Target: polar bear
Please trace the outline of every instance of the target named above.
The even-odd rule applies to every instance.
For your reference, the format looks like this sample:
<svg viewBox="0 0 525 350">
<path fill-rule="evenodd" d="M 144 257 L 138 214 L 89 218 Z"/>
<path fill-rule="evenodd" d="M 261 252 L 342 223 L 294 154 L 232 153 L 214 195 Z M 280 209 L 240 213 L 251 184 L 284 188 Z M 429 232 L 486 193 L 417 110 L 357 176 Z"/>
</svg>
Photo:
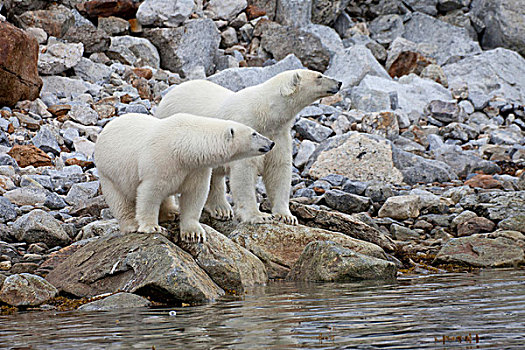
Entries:
<svg viewBox="0 0 525 350">
<path fill-rule="evenodd" d="M 103 193 L 111 212 L 118 219 L 121 231 L 151 233 L 165 231 L 158 223 L 159 211 L 162 202 L 166 197 L 180 193 L 180 236 L 182 241 L 206 241 L 205 231 L 198 222 L 207 197 L 210 184 L 211 168 L 239 159 L 263 155 L 272 149 L 274 142 L 256 132 L 252 128 L 236 122 L 202 117 L 186 114 L 176 114 L 162 120 L 144 114 L 130 113 L 119 117 L 107 124 L 99 136 L 95 146 L 95 160 Z"/>
<path fill-rule="evenodd" d="M 258 173 L 262 174 L 268 197 L 272 205 L 273 218 L 288 224 L 297 224 L 297 219 L 289 211 L 289 200 L 292 166 L 292 141 L 290 133 L 296 114 L 305 107 L 320 98 L 337 93 L 342 83 L 315 71 L 299 69 L 282 72 L 261 84 L 235 92 L 205 80 L 195 80 L 183 83 L 169 91 L 159 104 L 155 113 L 157 118 L 165 118 L 174 113 L 184 112 L 204 116 L 236 121 L 250 126 L 263 135 L 273 140 L 276 144 L 273 150 L 263 157 L 252 158 L 229 163 L 230 185 L 235 206 L 235 213 L 240 222 L 255 223 L 262 223 L 271 219 L 272 215 L 260 212 L 256 200 L 255 186 Z M 213 217 L 224 220 L 233 217 L 233 212 L 225 196 L 225 167 L 213 169 L 210 192 L 205 207 Z M 163 205 L 166 212 L 173 211 L 173 203 L 168 201 Z"/>
</svg>

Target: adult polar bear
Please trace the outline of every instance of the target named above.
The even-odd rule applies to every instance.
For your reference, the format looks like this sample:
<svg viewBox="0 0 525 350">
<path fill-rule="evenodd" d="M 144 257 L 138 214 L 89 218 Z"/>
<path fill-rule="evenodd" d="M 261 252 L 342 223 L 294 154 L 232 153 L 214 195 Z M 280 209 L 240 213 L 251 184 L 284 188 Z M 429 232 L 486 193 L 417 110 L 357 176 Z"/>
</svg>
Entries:
<svg viewBox="0 0 525 350">
<path fill-rule="evenodd" d="M 114 216 L 118 219 L 121 231 L 126 232 L 137 231 L 147 233 L 162 232 L 163 228 L 158 225 L 159 212 L 162 200 L 170 196 L 180 192 L 180 236 L 183 241 L 205 241 L 205 231 L 198 222 L 210 188 L 211 168 L 238 159 L 263 155 L 272 149 L 274 143 L 251 128 L 236 122 L 201 117 L 185 114 L 176 114 L 163 120 L 147 115 L 130 113 L 117 118 L 107 124 L 98 138 L 95 148 L 95 159 L 104 196 Z"/>
<path fill-rule="evenodd" d="M 263 157 L 240 160 L 229 164 L 230 172 L 230 183 L 237 216 L 241 222 L 254 223 L 262 223 L 270 219 L 272 215 L 260 212 L 257 205 L 255 188 L 258 171 L 262 174 L 268 197 L 271 202 L 273 218 L 288 224 L 297 224 L 297 219 L 289 211 L 289 196 L 291 180 L 292 142 L 290 131 L 297 113 L 305 107 L 318 99 L 337 93 L 342 83 L 314 71 L 300 69 L 282 72 L 261 84 L 235 92 L 205 80 L 195 80 L 183 83 L 171 90 L 161 101 L 154 115 L 159 118 L 165 118 L 175 113 L 181 112 L 236 121 L 252 127 L 263 135 L 275 141 L 275 148 Z M 210 191 L 205 208 L 213 216 L 220 219 L 227 219 L 233 217 L 233 212 L 225 197 L 225 173 L 224 168 L 213 169 Z M 172 203 L 167 201 L 163 203 L 166 211 L 174 210 Z"/>
</svg>

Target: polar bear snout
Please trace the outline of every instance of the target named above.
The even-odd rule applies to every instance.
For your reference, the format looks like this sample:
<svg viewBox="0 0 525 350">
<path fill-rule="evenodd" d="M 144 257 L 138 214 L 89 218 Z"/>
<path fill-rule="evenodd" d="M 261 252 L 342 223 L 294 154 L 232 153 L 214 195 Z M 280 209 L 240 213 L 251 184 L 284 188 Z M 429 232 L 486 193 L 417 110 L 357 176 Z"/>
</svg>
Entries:
<svg viewBox="0 0 525 350">
<path fill-rule="evenodd" d="M 272 142 L 268 145 L 264 146 L 260 148 L 259 147 L 259 152 L 264 153 L 266 153 L 270 151 L 275 146 L 275 142 L 271 141 Z"/>
<path fill-rule="evenodd" d="M 341 81 L 333 80 L 334 85 L 330 88 L 327 92 L 331 94 L 336 94 L 340 89 L 342 85 L 342 83 Z"/>
<path fill-rule="evenodd" d="M 275 145 L 275 142 L 256 132 L 252 132 L 252 141 L 254 146 L 256 146 L 252 148 L 257 149 L 257 150 L 260 154 L 264 154 L 269 152 Z"/>
</svg>

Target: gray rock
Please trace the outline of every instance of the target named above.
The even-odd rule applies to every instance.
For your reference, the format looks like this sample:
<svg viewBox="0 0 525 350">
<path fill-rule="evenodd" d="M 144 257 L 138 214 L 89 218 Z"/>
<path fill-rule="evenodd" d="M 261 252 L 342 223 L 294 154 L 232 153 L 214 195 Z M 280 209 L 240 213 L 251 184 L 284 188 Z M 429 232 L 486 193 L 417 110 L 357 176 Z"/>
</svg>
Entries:
<svg viewBox="0 0 525 350">
<path fill-rule="evenodd" d="M 102 236 L 115 233 L 119 231 L 119 226 L 117 221 L 115 219 L 111 220 L 98 220 L 90 223 L 84 226 L 79 232 L 75 238 L 76 241 Z"/>
<path fill-rule="evenodd" d="M 427 107 L 427 109 L 432 117 L 446 124 L 448 123 L 455 122 L 459 120 L 460 113 L 460 109 L 456 103 L 452 102 L 437 100 L 432 100 Z"/>
<path fill-rule="evenodd" d="M 35 209 L 17 219 L 12 226 L 17 240 L 29 243 L 37 243 L 42 242 L 51 248 L 57 246 L 63 246 L 70 243 L 70 238 L 63 228 L 61 223 L 48 213 L 39 209 Z"/>
<path fill-rule="evenodd" d="M 211 0 L 206 8 L 206 10 L 212 13 L 212 19 L 222 19 L 228 21 L 232 20 L 242 11 L 247 7 L 247 0 Z"/>
<path fill-rule="evenodd" d="M 32 139 L 32 144 L 41 149 L 46 153 L 50 152 L 56 155 L 60 154 L 61 150 L 57 140 L 58 132 L 53 129 L 50 125 L 43 125 Z"/>
<path fill-rule="evenodd" d="M 119 310 L 123 309 L 132 308 L 147 307 L 151 305 L 151 302 L 147 299 L 138 295 L 130 293 L 121 292 L 109 296 L 102 299 L 87 303 L 79 307 L 78 310 L 87 311 L 98 311 Z"/>
<path fill-rule="evenodd" d="M 110 35 L 110 36 L 126 34 L 130 29 L 130 23 L 124 19 L 118 17 L 111 16 L 107 17 L 98 17 L 98 29 L 104 31 Z"/>
<path fill-rule="evenodd" d="M 465 209 L 473 211 L 479 216 L 485 217 L 493 221 L 503 220 L 512 216 L 525 215 L 525 191 L 516 191 L 514 192 L 488 192 L 484 193 L 463 195 L 459 201 L 460 205 Z"/>
<path fill-rule="evenodd" d="M 444 138 L 449 139 L 453 139 L 460 140 L 466 142 L 470 140 L 475 140 L 479 136 L 479 132 L 475 129 L 465 124 L 453 122 L 441 128 L 439 132 Z"/>
<path fill-rule="evenodd" d="M 505 230 L 509 230 L 516 231 L 523 233 L 525 233 L 525 213 L 521 213 L 523 214 L 514 215 L 502 220 L 498 223 L 498 228 Z"/>
<path fill-rule="evenodd" d="M 369 198 L 361 196 L 354 194 L 348 193 L 344 191 L 334 189 L 327 191 L 324 195 L 324 200 L 328 206 L 341 212 L 349 214 L 355 213 L 364 212 L 369 210 L 372 202 Z"/>
<path fill-rule="evenodd" d="M 357 253 L 334 242 L 328 241 L 315 241 L 308 244 L 295 264 L 288 275 L 287 279 L 308 281 L 329 282 L 343 282 L 361 280 L 382 280 L 391 281 L 396 279 L 397 270 L 394 263 L 385 260 L 372 257 Z"/>
<path fill-rule="evenodd" d="M 444 162 L 425 158 L 402 150 L 397 147 L 393 147 L 393 160 L 396 168 L 402 172 L 404 182 L 408 184 L 415 184 L 419 182 L 429 183 L 436 182 L 447 182 L 451 180 L 457 179 L 457 175 L 451 166 Z"/>
<path fill-rule="evenodd" d="M 384 45 L 388 45 L 396 38 L 401 36 L 404 32 L 404 28 L 403 21 L 402 17 L 396 14 L 392 14 L 390 15 L 382 16 L 375 19 L 369 24 L 369 28 L 372 38 L 380 44 Z"/>
<path fill-rule="evenodd" d="M 505 49 L 499 48 L 493 50 L 487 51 L 475 56 L 465 58 L 455 63 L 449 64 L 444 66 L 444 71 L 448 78 L 450 85 L 454 84 L 459 85 L 464 84 L 468 85 L 469 99 L 474 105 L 475 109 L 483 109 L 490 98 L 504 96 L 506 101 L 521 104 L 525 104 L 525 59 L 515 52 Z"/>
<path fill-rule="evenodd" d="M 51 192 L 50 192 L 46 198 L 44 204 L 47 208 L 56 210 L 57 209 L 61 209 L 67 206 L 67 205 L 63 198 L 58 195 L 58 194 Z"/>
<path fill-rule="evenodd" d="M 163 301 L 173 303 L 191 303 L 211 301 L 224 294 L 223 290 L 218 287 L 195 262 L 190 255 L 160 235 L 146 235 L 134 233 L 132 234 L 112 234 L 101 237 L 80 248 L 48 274 L 46 279 L 61 291 L 80 297 L 86 297 L 119 290 L 147 296 L 156 301 Z"/>
<path fill-rule="evenodd" d="M 220 34 L 214 23 L 211 19 L 198 19 L 188 21 L 183 27 L 177 28 L 161 28 L 145 30 L 145 36 L 150 39 L 159 51 L 162 68 L 167 69 L 185 76 L 198 67 L 203 67 L 206 75 L 213 73 L 214 65 L 214 59 L 217 54 L 220 41 Z"/>
<path fill-rule="evenodd" d="M 1 286 L 0 293 L 0 300 L 9 305 L 17 307 L 22 306 L 37 306 L 42 304 L 57 296 L 58 292 L 56 288 L 47 281 L 41 277 L 36 275 L 25 273 L 11 275 L 6 278 Z"/>
<path fill-rule="evenodd" d="M 111 43 L 108 54 L 122 62 L 122 63 L 138 67 L 148 66 L 154 68 L 159 68 L 161 61 L 159 53 L 157 49 L 148 39 L 135 37 L 126 35 L 126 36 L 111 37 Z"/>
<path fill-rule="evenodd" d="M 363 195 L 368 187 L 368 183 L 360 181 L 347 180 L 343 185 L 342 190 L 346 192 L 359 195 Z"/>
<path fill-rule="evenodd" d="M 270 66 L 264 67 L 234 68 L 226 69 L 209 77 L 207 79 L 233 91 L 238 91 L 250 86 L 258 85 L 278 74 L 287 70 L 304 68 L 299 59 L 292 54 L 287 56 L 277 63 Z"/>
<path fill-rule="evenodd" d="M 327 139 L 332 133 L 332 129 L 331 129 L 313 121 L 305 118 L 298 118 L 294 126 L 294 128 L 301 137 L 315 142 L 321 142 Z"/>
<path fill-rule="evenodd" d="M 525 262 L 524 249 L 516 245 L 515 241 L 504 237 L 500 237 L 493 239 L 485 235 L 476 234 L 471 236 L 458 238 L 449 240 L 440 250 L 435 259 L 434 263 L 464 265 L 476 267 L 508 267 L 517 266 Z"/>
<path fill-rule="evenodd" d="M 98 191 L 99 185 L 99 181 L 91 181 L 93 182 L 78 183 L 74 184 L 69 191 L 65 199 L 68 204 L 73 205 L 78 205 L 85 202 L 89 199 L 95 197 Z"/>
<path fill-rule="evenodd" d="M 350 0 L 313 0 L 311 10 L 311 18 L 312 22 L 328 26 L 333 25 L 336 20 L 340 15 L 345 15 L 344 10 L 350 2 Z"/>
<path fill-rule="evenodd" d="M 148 26 L 171 27 L 176 27 L 178 26 L 188 19 L 192 12 L 195 5 L 193 0 L 177 0 L 173 1 L 155 0 L 145 0 L 139 7 L 136 16 L 139 22 L 143 25 Z"/>
<path fill-rule="evenodd" d="M 283 25 L 289 26 L 300 27 L 304 25 L 309 23 L 312 15 L 312 0 L 288 0 L 284 1 L 277 1 L 275 20 Z"/>
<path fill-rule="evenodd" d="M 79 79 L 73 79 L 65 77 L 59 76 L 50 76 L 46 77 L 42 77 L 43 83 L 41 92 L 41 96 L 44 96 L 46 94 L 51 94 L 56 96 L 60 98 L 65 97 L 71 99 L 75 95 L 79 95 L 88 92 L 92 94 L 98 93 L 101 89 L 101 87 L 84 81 Z"/>
<path fill-rule="evenodd" d="M 91 108 L 91 106 L 87 104 L 74 104 L 68 114 L 70 118 L 84 125 L 96 125 L 99 116 L 97 112 Z"/>
<path fill-rule="evenodd" d="M 342 41 L 340 37 L 335 30 L 330 27 L 324 25 L 316 24 L 309 24 L 300 28 L 314 35 L 319 38 L 324 49 L 328 51 L 331 56 L 345 49 Z"/>
<path fill-rule="evenodd" d="M 105 31 L 97 29 L 92 23 L 86 20 L 88 22 L 84 23 L 70 27 L 66 34 L 62 37 L 69 42 L 83 43 L 84 47 L 84 51 L 86 54 L 90 54 L 107 51 L 110 46 L 111 41 L 109 35 Z"/>
<path fill-rule="evenodd" d="M 518 52 L 525 57 L 525 9 L 521 0 L 496 0 L 492 1 L 484 0 L 473 0 L 471 7 L 471 14 L 479 21 L 484 24 L 485 29 L 481 41 L 483 48 L 489 48 L 504 47 Z"/>
<path fill-rule="evenodd" d="M 494 144 L 505 145 L 524 144 L 525 140 L 522 132 L 508 128 L 506 129 L 497 129 L 490 132 L 490 142 Z"/>
<path fill-rule="evenodd" d="M 403 37 L 416 43 L 426 43 L 432 52 L 431 56 L 436 59 L 437 63 L 440 65 L 453 62 L 464 57 L 482 53 L 478 43 L 472 40 L 465 29 L 454 26 L 424 14 L 415 12 L 409 21 L 405 23 L 405 30 Z"/>
<path fill-rule="evenodd" d="M 394 196 L 391 185 L 379 182 L 373 182 L 368 185 L 365 190 L 364 195 L 369 198 L 376 203 L 383 203 L 390 197 Z"/>
<path fill-rule="evenodd" d="M 386 111 L 384 112 L 375 112 L 366 114 L 363 119 L 361 123 L 361 131 L 372 134 L 375 134 L 386 138 L 390 140 L 396 139 L 399 135 L 399 128 L 397 115 L 393 112 Z"/>
<path fill-rule="evenodd" d="M 472 16 L 470 13 L 466 13 L 461 9 L 457 9 L 446 13 L 445 15 L 438 16 L 438 19 L 445 22 L 455 26 L 465 28 L 470 38 L 477 41 L 478 39 L 478 34 L 472 23 Z M 457 4 L 459 2 L 453 1 L 445 1 L 444 3 L 446 7 L 449 4 L 455 5 L 453 3 Z M 471 0 L 464 0 L 467 1 Z"/>
<path fill-rule="evenodd" d="M 429 15 L 434 16 L 437 14 L 437 8 L 438 0 L 403 0 L 404 3 L 408 6 L 415 11 L 419 11 L 425 13 Z"/>
<path fill-rule="evenodd" d="M 298 151 L 294 159 L 293 163 L 295 167 L 300 168 L 304 166 L 308 161 L 310 157 L 314 152 L 318 144 L 313 142 L 309 140 L 303 140 L 300 145 L 298 149 Z"/>
<path fill-rule="evenodd" d="M 26 187 L 16 188 L 3 194 L 3 197 L 7 198 L 10 202 L 18 206 L 27 205 L 36 205 L 44 203 L 49 193 L 50 192 L 42 187 L 34 187 Z"/>
<path fill-rule="evenodd" d="M 390 231 L 394 239 L 400 241 L 420 240 L 420 235 L 415 231 L 403 226 L 393 223 L 390 227 Z"/>
<path fill-rule="evenodd" d="M 383 205 L 379 210 L 378 215 L 380 217 L 387 217 L 392 218 L 398 220 L 404 220 L 410 218 L 414 218 L 419 216 L 420 200 L 419 196 L 415 195 L 406 195 L 404 196 L 399 196 L 389 197 Z"/>
<path fill-rule="evenodd" d="M 486 174 L 492 174 L 500 172 L 501 168 L 496 163 L 482 159 L 472 152 L 463 151 L 460 146 L 445 145 L 435 150 L 433 150 L 434 158 L 439 161 L 448 164 L 458 176 L 464 176 L 477 171 L 481 171 Z"/>
<path fill-rule="evenodd" d="M 232 46 L 238 43 L 238 39 L 236 30 L 232 27 L 228 27 L 223 31 L 221 33 L 221 42 L 223 46 L 228 47 Z M 234 57 L 227 55 L 229 56 L 222 56 L 225 57 L 230 58 L 236 61 Z M 224 67 L 227 68 L 231 68 L 229 67 Z"/>
<path fill-rule="evenodd" d="M 332 59 L 328 68 L 325 73 L 326 75 L 343 82 L 343 88 L 349 88 L 356 85 L 359 85 L 366 76 L 375 76 L 380 77 L 386 80 L 391 80 L 391 78 L 382 66 L 377 61 L 368 48 L 362 45 L 355 45 L 335 55 Z"/>
<path fill-rule="evenodd" d="M 56 75 L 75 66 L 80 60 L 84 51 L 83 43 L 67 43 L 55 42 L 47 46 L 45 52 L 40 52 L 38 62 L 38 70 L 40 74 L 49 75 Z"/>
<path fill-rule="evenodd" d="M 1 198 L 0 196 L 0 223 L 5 223 L 13 220 L 17 217 L 17 213 L 16 208 L 8 199 L 2 196 Z"/>
<path fill-rule="evenodd" d="M 104 64 L 96 63 L 89 59 L 85 58 L 81 58 L 79 62 L 74 68 L 75 74 L 82 79 L 91 83 L 102 84 L 107 83 L 112 73 L 112 69 Z"/>
</svg>

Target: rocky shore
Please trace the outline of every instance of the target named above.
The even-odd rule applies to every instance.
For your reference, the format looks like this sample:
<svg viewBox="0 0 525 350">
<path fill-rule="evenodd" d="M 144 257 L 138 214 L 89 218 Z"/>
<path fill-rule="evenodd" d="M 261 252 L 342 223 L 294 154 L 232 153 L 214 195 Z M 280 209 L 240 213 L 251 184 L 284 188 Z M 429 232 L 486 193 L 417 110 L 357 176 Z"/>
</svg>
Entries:
<svg viewBox="0 0 525 350">
<path fill-rule="evenodd" d="M 101 0 L 83 1 L 5 0 L 0 3 L 0 293 L 1 308 L 67 307 L 93 301 L 82 308 L 89 310 L 165 304 L 193 304 L 215 300 L 225 294 L 242 295 L 252 287 L 276 279 L 306 281 L 393 280 L 400 274 L 525 265 L 525 10 L 518 0 L 427 0 L 423 1 L 315 0 L 299 2 L 290 0 L 166 1 Z M 187 80 L 205 78 L 236 91 L 262 82 L 283 71 L 303 67 L 320 71 L 345 83 L 338 94 L 308 106 L 297 117 L 293 130 L 293 174 L 290 207 L 300 226 L 277 224 L 249 225 L 218 221 L 203 215 L 209 242 L 189 245 L 177 241 L 177 223 L 167 226 L 172 236 L 121 234 L 101 194 L 93 154 L 97 136 L 108 121 L 130 112 L 153 114 L 160 99 L 173 86 Z M 257 192 L 262 209 L 269 209 L 262 181 Z M 66 302 L 63 296 L 79 300 Z"/>
</svg>

